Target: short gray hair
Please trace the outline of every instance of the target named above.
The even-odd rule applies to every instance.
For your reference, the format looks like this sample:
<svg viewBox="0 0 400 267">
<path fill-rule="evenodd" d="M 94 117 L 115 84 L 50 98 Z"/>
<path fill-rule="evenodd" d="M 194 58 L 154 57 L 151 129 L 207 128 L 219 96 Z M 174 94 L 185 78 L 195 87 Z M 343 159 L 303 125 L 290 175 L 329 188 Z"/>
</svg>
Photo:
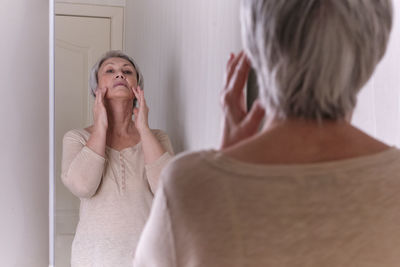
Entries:
<svg viewBox="0 0 400 267">
<path fill-rule="evenodd" d="M 111 50 L 107 52 L 95 63 L 90 72 L 89 81 L 90 93 L 91 91 L 92 96 L 95 96 L 95 92 L 98 86 L 98 72 L 103 62 L 110 58 L 121 58 L 126 60 L 130 62 L 134 68 L 136 72 L 138 85 L 143 89 L 144 89 L 144 79 L 139 67 L 132 58 L 123 52 L 118 50 Z"/>
<path fill-rule="evenodd" d="M 245 50 L 257 74 L 260 91 L 261 100 L 268 114 L 273 114 L 280 118 L 295 117 L 310 119 L 342 119 L 355 108 L 357 94 L 369 79 L 378 63 L 385 53 L 392 25 L 392 5 L 390 0 L 243 0 L 241 6 L 241 16 L 242 34 Z"/>
</svg>

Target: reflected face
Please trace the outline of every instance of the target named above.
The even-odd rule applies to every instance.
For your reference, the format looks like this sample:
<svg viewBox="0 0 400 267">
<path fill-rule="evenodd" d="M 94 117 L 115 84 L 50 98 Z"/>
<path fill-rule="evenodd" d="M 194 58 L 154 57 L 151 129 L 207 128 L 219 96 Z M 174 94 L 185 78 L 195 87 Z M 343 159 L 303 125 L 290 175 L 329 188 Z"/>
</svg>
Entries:
<svg viewBox="0 0 400 267">
<path fill-rule="evenodd" d="M 107 87 L 108 89 L 106 94 L 106 98 L 133 98 L 134 96 L 132 89 L 133 87 L 137 87 L 137 74 L 134 67 L 128 60 L 121 58 L 116 57 L 114 58 L 110 58 L 104 61 L 99 69 L 98 74 L 98 87 L 100 88 Z"/>
</svg>

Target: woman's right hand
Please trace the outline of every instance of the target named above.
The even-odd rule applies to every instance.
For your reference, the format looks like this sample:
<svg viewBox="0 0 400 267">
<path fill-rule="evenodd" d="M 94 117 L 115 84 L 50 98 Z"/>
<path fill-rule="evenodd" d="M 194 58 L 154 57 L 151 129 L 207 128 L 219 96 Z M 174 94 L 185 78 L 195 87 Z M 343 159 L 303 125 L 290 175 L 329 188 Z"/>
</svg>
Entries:
<svg viewBox="0 0 400 267">
<path fill-rule="evenodd" d="M 106 139 L 108 124 L 107 112 L 104 103 L 104 97 L 107 92 L 107 88 L 99 88 L 95 91 L 96 97 L 93 108 L 93 118 L 94 122 L 91 134 L 86 144 L 86 146 L 96 153 L 105 158 Z"/>
<path fill-rule="evenodd" d="M 105 133 L 107 130 L 108 126 L 108 122 L 107 113 L 104 103 L 104 98 L 107 92 L 107 87 L 103 88 L 98 88 L 95 93 L 96 93 L 96 96 L 93 109 L 94 128 L 93 130 L 97 132 L 100 132 Z"/>
<path fill-rule="evenodd" d="M 255 101 L 249 112 L 247 112 L 244 90 L 250 68 L 250 64 L 243 51 L 236 56 L 232 53 L 227 65 L 226 75 L 224 89 L 221 96 L 221 104 L 223 111 L 223 127 L 222 138 L 220 148 L 224 149 L 234 145 L 256 134 L 264 116 L 264 110 L 259 101 Z"/>
</svg>

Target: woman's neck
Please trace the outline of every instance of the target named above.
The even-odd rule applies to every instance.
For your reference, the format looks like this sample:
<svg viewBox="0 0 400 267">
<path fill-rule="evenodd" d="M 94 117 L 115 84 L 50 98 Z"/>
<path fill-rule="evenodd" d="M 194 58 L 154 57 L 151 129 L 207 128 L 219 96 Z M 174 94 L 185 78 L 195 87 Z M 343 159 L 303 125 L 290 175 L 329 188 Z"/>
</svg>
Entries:
<svg viewBox="0 0 400 267">
<path fill-rule="evenodd" d="M 336 121 L 326 120 L 319 122 L 315 120 L 291 119 L 280 120 L 272 119 L 266 123 L 262 131 L 254 136 L 239 143 L 225 150 L 224 153 L 234 158 L 247 162 L 265 164 L 271 164 L 314 163 L 319 162 L 343 159 L 373 154 L 383 151 L 390 147 L 369 136 L 353 126 L 345 119 Z"/>
<path fill-rule="evenodd" d="M 132 100 L 118 99 L 114 100 L 108 98 L 105 104 L 107 110 L 108 124 L 107 134 L 109 135 L 116 136 L 114 135 L 121 136 L 128 135 L 136 130 L 134 123 L 132 120 L 133 110 L 133 105 Z"/>
<path fill-rule="evenodd" d="M 272 119 L 266 122 L 263 127 L 262 132 L 266 132 L 278 130 L 281 131 L 281 130 L 286 131 L 293 133 L 293 131 L 297 131 L 306 132 L 311 130 L 312 132 L 319 131 L 327 131 L 329 128 L 328 133 L 332 128 L 339 129 L 344 127 L 346 128 L 352 125 L 350 123 L 347 119 L 333 120 L 322 120 L 322 121 L 302 119 L 298 118 L 294 119 L 287 118 L 289 119 Z"/>
</svg>

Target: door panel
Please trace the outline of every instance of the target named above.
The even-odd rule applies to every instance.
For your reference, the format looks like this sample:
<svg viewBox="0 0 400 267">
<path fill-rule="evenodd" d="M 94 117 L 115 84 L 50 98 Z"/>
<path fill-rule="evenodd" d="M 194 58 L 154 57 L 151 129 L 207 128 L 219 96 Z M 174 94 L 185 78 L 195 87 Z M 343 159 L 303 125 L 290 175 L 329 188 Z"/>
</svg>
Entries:
<svg viewBox="0 0 400 267">
<path fill-rule="evenodd" d="M 97 59 L 105 52 L 111 49 L 111 23 L 110 18 L 75 16 L 57 15 L 55 19 L 55 121 L 55 129 L 56 179 L 55 183 L 56 191 L 56 213 L 55 260 L 57 267 L 70 266 L 70 255 L 72 242 L 79 216 L 79 199 L 71 194 L 61 181 L 61 170 L 62 138 L 67 131 L 76 128 L 84 128 L 92 123 L 92 107 L 93 97 L 89 94 L 88 78 L 90 69 Z"/>
</svg>

